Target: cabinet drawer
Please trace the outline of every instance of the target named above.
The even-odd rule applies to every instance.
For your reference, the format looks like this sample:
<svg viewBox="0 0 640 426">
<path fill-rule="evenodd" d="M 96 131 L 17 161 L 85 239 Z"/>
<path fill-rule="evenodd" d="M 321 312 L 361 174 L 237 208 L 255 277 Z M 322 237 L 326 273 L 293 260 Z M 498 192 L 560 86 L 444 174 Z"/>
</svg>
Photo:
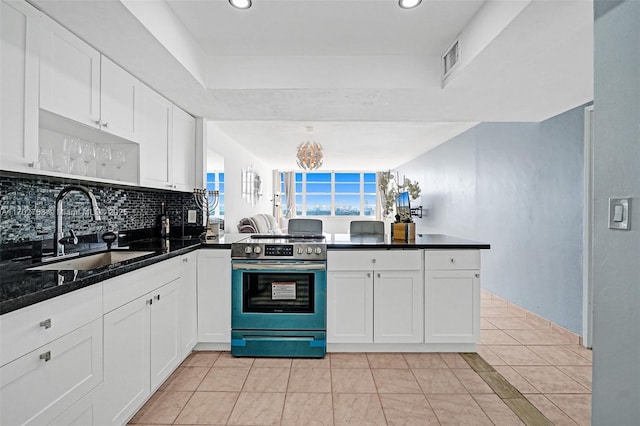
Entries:
<svg viewBox="0 0 640 426">
<path fill-rule="evenodd" d="M 366 251 L 329 251 L 327 254 L 327 270 L 334 270 L 418 270 L 422 269 L 420 250 L 398 250 L 384 251 L 368 250 Z"/>
<path fill-rule="evenodd" d="M 103 282 L 104 313 L 107 313 L 160 287 L 180 277 L 181 264 L 180 257 L 175 257 L 134 271 Z"/>
<path fill-rule="evenodd" d="M 425 270 L 457 270 L 480 269 L 480 250 L 459 250 L 431 251 L 427 250 L 425 253 Z"/>
<path fill-rule="evenodd" d="M 0 368 L 0 424 L 6 425 L 31 424 L 37 425 L 48 424 L 68 409 L 102 381 L 103 364 L 102 359 L 102 317 L 58 339 L 47 344 Z"/>
<path fill-rule="evenodd" d="M 0 365 L 4 365 L 11 361 L 88 323 L 102 316 L 102 284 L 95 284 L 85 288 L 68 293 L 6 314 L 0 317 L 0 336 L 2 342 L 0 352 Z"/>
</svg>

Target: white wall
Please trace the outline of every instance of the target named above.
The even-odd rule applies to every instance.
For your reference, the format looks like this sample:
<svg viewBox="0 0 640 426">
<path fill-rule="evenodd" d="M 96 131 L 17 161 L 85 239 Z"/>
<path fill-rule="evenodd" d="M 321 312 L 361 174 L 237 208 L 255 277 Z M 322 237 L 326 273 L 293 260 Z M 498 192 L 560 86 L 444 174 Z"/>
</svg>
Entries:
<svg viewBox="0 0 640 426">
<path fill-rule="evenodd" d="M 595 0 L 594 47 L 595 73 L 594 90 L 594 134 L 593 147 L 594 169 L 593 288 L 594 311 L 593 324 L 593 370 L 592 425 L 638 425 L 640 421 L 640 166 L 640 4 L 637 0 L 617 1 Z M 608 230 L 608 198 L 632 196 L 631 231 Z"/>
<path fill-rule="evenodd" d="M 272 206 L 270 201 L 272 184 L 272 169 L 263 163 L 256 157 L 220 130 L 214 122 L 207 122 L 207 148 L 213 150 L 224 157 L 225 189 L 224 193 L 225 199 L 225 233 L 237 233 L 237 223 L 243 218 L 259 213 L 272 213 Z M 241 171 L 251 166 L 259 175 L 262 180 L 263 196 L 256 205 L 252 206 L 242 198 L 241 189 Z"/>
</svg>

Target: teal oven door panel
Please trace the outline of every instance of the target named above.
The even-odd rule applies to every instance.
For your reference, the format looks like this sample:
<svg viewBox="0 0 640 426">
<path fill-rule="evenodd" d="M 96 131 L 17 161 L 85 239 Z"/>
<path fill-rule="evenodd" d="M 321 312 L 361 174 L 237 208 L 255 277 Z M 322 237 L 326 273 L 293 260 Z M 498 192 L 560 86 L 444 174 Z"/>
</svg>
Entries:
<svg viewBox="0 0 640 426">
<path fill-rule="evenodd" d="M 233 330 L 231 336 L 231 352 L 233 356 L 242 357 L 242 356 L 259 357 L 296 357 L 323 358 L 326 353 L 326 333 L 322 331 L 308 332 L 301 333 L 300 331 L 268 331 L 246 330 Z"/>
</svg>

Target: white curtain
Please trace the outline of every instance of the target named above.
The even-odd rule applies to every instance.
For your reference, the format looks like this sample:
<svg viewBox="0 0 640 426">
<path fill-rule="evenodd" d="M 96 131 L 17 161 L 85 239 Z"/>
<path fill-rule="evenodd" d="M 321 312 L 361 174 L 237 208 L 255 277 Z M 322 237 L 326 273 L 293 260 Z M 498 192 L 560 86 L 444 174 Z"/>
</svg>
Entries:
<svg viewBox="0 0 640 426">
<path fill-rule="evenodd" d="M 386 200 L 386 195 L 384 191 L 381 191 L 380 184 L 381 179 L 383 172 L 377 172 L 376 175 L 376 220 L 380 221 L 384 219 L 383 210 L 384 212 L 384 207 Z"/>
<path fill-rule="evenodd" d="M 296 193 L 295 189 L 296 187 L 295 176 L 295 172 L 290 171 L 284 173 L 285 187 L 285 192 L 287 205 L 286 214 L 286 218 L 290 219 L 296 217 Z"/>
<path fill-rule="evenodd" d="M 272 175 L 272 191 L 273 197 L 272 201 L 273 207 L 273 215 L 277 222 L 277 223 L 281 223 L 282 213 L 282 199 L 280 191 L 281 191 L 281 174 L 279 170 L 273 170 Z"/>
</svg>

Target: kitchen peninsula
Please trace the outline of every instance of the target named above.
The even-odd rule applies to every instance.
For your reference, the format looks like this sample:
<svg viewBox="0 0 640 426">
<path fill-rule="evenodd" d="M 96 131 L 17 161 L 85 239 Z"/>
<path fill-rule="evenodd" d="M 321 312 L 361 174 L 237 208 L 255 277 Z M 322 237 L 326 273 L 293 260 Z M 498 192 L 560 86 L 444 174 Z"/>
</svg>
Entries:
<svg viewBox="0 0 640 426">
<path fill-rule="evenodd" d="M 231 338 L 231 244 L 249 235 L 230 234 L 210 245 L 196 240 L 152 240 L 129 244 L 129 249 L 150 252 L 140 257 L 91 270 L 55 270 L 55 263 L 49 263 L 48 270 L 26 270 L 41 265 L 29 259 L 4 260 L 0 271 L 1 301 L 0 330 L 3 344 L 1 353 L 3 424 L 22 423 L 31 419 L 38 423 L 77 424 L 125 424 L 193 350 L 229 350 Z M 490 248 L 487 244 L 439 235 L 418 235 L 415 241 L 407 242 L 336 234 L 327 236 L 327 351 L 474 351 L 479 338 L 480 278 L 480 250 Z M 26 397 L 35 382 L 46 390 L 33 399 Z"/>
</svg>

